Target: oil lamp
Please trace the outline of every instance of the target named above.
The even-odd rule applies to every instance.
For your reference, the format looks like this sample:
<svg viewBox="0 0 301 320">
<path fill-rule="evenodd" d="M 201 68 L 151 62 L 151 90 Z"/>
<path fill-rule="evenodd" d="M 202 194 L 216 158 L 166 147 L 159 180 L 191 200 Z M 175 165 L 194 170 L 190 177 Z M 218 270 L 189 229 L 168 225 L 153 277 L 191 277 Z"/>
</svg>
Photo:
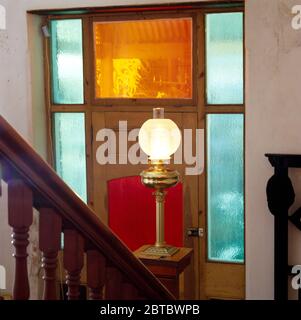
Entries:
<svg viewBox="0 0 301 320">
<path fill-rule="evenodd" d="M 155 190 L 154 194 L 156 201 L 156 241 L 155 245 L 148 247 L 143 254 L 159 256 L 171 256 L 176 253 L 179 249 L 167 244 L 165 241 L 164 230 L 164 205 L 166 192 L 165 190 L 177 184 L 179 180 L 179 173 L 175 170 L 170 169 L 166 166 L 172 155 L 176 152 L 180 145 L 181 141 L 181 133 L 178 127 L 172 120 L 164 118 L 164 108 L 153 108 L 153 118 L 146 121 L 142 126 L 139 133 L 139 142 L 141 149 L 149 156 L 149 168 L 145 170 L 140 174 L 142 183 L 146 186 Z"/>
</svg>

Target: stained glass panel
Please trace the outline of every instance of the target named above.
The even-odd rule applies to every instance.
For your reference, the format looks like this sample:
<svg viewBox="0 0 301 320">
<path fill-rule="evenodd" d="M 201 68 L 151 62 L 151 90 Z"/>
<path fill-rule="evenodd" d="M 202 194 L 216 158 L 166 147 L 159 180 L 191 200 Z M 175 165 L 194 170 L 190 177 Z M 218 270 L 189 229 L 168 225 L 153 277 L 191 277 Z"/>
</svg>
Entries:
<svg viewBox="0 0 301 320">
<path fill-rule="evenodd" d="M 83 201 L 87 202 L 87 189 L 86 170 L 85 125 L 85 117 L 84 113 L 54 113 L 54 128 L 55 156 L 55 166 L 58 174 L 71 188 L 76 193 L 80 196 Z"/>
<path fill-rule="evenodd" d="M 244 100 L 243 87 L 243 13 L 238 12 L 236 13 L 229 13 L 207 14 L 206 17 L 206 73 L 207 95 L 207 104 L 242 104 Z"/>
<path fill-rule="evenodd" d="M 83 83 L 83 60 L 82 37 L 82 19 L 69 19 L 67 20 L 51 20 L 51 45 L 52 67 L 52 99 L 55 104 L 84 104 Z"/>
<path fill-rule="evenodd" d="M 212 260 L 230 262 L 244 262 L 244 146 L 243 138 L 244 136 L 244 124 L 243 115 L 239 114 L 212 114 L 207 116 L 207 195 L 208 239 L 208 258 Z"/>
<path fill-rule="evenodd" d="M 122 21 L 98 22 L 94 23 L 94 42 L 96 75 L 95 82 L 96 98 L 156 98 L 160 99 L 169 98 L 179 98 L 188 99 L 192 98 L 192 18 L 176 18 L 174 19 L 165 19 Z"/>
</svg>

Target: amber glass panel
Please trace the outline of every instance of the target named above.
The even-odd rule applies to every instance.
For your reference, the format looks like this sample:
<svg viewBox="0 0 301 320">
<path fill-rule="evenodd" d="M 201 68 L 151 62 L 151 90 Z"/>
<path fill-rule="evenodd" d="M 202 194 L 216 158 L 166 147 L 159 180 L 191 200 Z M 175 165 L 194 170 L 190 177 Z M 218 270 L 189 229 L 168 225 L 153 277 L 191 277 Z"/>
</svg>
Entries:
<svg viewBox="0 0 301 320">
<path fill-rule="evenodd" d="M 173 98 L 192 99 L 192 18 L 175 18 L 173 19 L 165 19 L 107 22 L 94 22 L 95 75 L 96 98 L 159 98 L 164 99 Z"/>
</svg>

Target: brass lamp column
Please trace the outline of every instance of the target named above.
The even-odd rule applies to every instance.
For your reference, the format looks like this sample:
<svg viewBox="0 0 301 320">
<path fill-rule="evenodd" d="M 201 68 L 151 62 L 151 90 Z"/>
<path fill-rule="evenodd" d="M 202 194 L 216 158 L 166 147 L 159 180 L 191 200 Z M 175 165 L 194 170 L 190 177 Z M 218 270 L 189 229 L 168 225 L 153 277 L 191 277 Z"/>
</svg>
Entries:
<svg viewBox="0 0 301 320">
<path fill-rule="evenodd" d="M 144 123 L 139 133 L 139 142 L 142 150 L 148 154 L 150 167 L 141 173 L 141 180 L 144 185 L 155 190 L 154 194 L 156 201 L 156 242 L 154 246 L 147 248 L 144 254 L 163 256 L 170 256 L 177 252 L 179 249 L 166 244 L 165 240 L 164 223 L 164 206 L 166 191 L 166 189 L 176 185 L 179 180 L 179 174 L 177 171 L 167 168 L 166 163 L 170 158 L 170 157 L 179 147 L 181 140 L 181 135 L 180 131 L 174 122 L 169 119 L 164 119 L 164 109 L 160 108 L 156 108 L 154 111 L 154 118 Z"/>
<path fill-rule="evenodd" d="M 155 246 L 157 247 L 161 247 L 165 246 L 166 242 L 165 241 L 165 235 L 164 226 L 165 228 L 164 219 L 164 212 L 165 194 L 164 190 L 162 190 L 158 189 L 154 194 L 156 198 L 156 241 Z"/>
</svg>

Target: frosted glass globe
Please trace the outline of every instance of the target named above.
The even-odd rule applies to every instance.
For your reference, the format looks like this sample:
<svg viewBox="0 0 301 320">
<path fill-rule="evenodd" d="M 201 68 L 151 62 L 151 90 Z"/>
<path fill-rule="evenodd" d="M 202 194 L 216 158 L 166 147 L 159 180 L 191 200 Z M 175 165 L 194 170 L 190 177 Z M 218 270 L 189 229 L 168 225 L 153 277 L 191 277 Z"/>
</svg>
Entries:
<svg viewBox="0 0 301 320">
<path fill-rule="evenodd" d="M 181 133 L 178 127 L 172 120 L 168 119 L 148 119 L 142 126 L 139 132 L 139 143 L 142 150 L 148 155 L 150 160 L 166 160 L 170 159 L 171 155 L 175 153 L 179 147 L 181 142 Z"/>
</svg>

